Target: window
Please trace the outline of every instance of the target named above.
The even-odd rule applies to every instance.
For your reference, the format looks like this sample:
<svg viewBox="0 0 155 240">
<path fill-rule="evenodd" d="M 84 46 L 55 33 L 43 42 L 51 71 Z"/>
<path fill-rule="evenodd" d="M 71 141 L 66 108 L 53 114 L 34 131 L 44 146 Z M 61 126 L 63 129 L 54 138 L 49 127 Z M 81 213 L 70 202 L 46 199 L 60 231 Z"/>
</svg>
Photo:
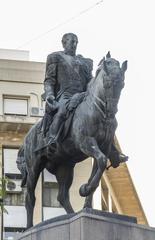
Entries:
<svg viewBox="0 0 155 240">
<path fill-rule="evenodd" d="M 24 189 L 22 192 L 18 193 L 10 193 L 8 192 L 5 197 L 4 201 L 4 205 L 9 206 L 25 206 L 25 193 L 26 193 Z"/>
<path fill-rule="evenodd" d="M 4 167 L 4 171 L 5 175 L 6 173 L 13 174 L 20 174 L 20 172 L 17 167 L 16 161 L 17 159 L 18 149 L 5 148 L 3 150 L 3 154 L 4 158 L 3 159 Z"/>
<path fill-rule="evenodd" d="M 28 99 L 11 97 L 4 97 L 4 104 L 3 108 L 4 106 L 4 111 L 3 111 L 5 115 L 21 115 L 25 116 L 28 115 Z"/>
<path fill-rule="evenodd" d="M 17 239 L 18 234 L 22 232 L 24 232 L 25 228 L 17 228 L 5 227 L 4 230 L 5 230 L 3 234 L 4 234 L 3 239 L 6 240 L 12 240 Z"/>
<path fill-rule="evenodd" d="M 18 149 L 16 148 L 4 148 L 3 151 L 3 158 L 4 172 L 5 176 L 7 176 L 9 180 L 9 181 L 6 185 L 6 196 L 4 202 L 5 205 L 10 206 L 23 206 L 25 201 L 25 190 L 21 188 L 21 174 L 17 167 L 16 161 L 17 159 Z"/>
<path fill-rule="evenodd" d="M 56 183 L 50 183 L 52 182 L 48 183 L 46 183 L 48 182 L 44 183 L 43 190 L 43 206 L 46 207 L 61 207 L 60 203 L 57 201 L 58 189 L 58 184 Z"/>
</svg>

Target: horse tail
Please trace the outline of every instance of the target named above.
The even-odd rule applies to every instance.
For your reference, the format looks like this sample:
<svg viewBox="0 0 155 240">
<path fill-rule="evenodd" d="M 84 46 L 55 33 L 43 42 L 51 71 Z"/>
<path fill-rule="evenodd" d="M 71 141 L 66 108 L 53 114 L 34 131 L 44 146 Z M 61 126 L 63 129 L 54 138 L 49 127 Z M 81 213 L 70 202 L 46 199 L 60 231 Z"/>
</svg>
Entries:
<svg viewBox="0 0 155 240">
<path fill-rule="evenodd" d="M 17 159 L 16 164 L 17 162 L 17 166 L 22 175 L 22 178 L 21 187 L 24 187 L 26 185 L 27 179 L 27 174 L 26 163 L 24 153 L 24 146 L 22 145 L 19 150 L 18 152 Z"/>
</svg>

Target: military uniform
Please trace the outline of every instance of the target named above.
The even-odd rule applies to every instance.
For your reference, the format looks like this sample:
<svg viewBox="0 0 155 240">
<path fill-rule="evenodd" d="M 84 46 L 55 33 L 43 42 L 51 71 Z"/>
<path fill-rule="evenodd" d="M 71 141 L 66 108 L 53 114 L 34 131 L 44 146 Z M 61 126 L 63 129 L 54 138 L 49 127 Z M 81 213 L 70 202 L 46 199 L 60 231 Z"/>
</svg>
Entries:
<svg viewBox="0 0 155 240">
<path fill-rule="evenodd" d="M 52 133 L 49 135 L 53 135 L 53 139 L 58 132 L 58 129 L 61 123 L 65 121 L 66 113 L 66 107 L 73 95 L 77 93 L 81 93 L 86 91 L 88 82 L 91 80 L 92 76 L 93 61 L 80 55 L 74 56 L 68 55 L 61 51 L 50 54 L 47 58 L 44 84 L 45 94 L 45 100 L 49 96 L 54 96 L 56 101 L 59 102 L 58 110 L 54 117 L 52 125 Z M 47 119 L 47 115 L 45 113 L 45 123 Z M 46 125 L 46 130 L 50 127 Z M 49 109 L 48 111 L 48 119 L 49 117 Z"/>
<path fill-rule="evenodd" d="M 87 85 L 90 80 L 92 77 L 92 60 L 90 59 L 85 58 L 80 55 L 74 56 L 67 55 L 63 52 L 57 52 L 50 54 L 47 58 L 46 69 L 44 85 L 45 87 L 45 95 L 50 94 L 55 96 L 57 101 L 61 98 L 62 94 L 68 94 L 68 96 L 73 96 L 75 93 L 80 92 L 86 91 Z"/>
</svg>

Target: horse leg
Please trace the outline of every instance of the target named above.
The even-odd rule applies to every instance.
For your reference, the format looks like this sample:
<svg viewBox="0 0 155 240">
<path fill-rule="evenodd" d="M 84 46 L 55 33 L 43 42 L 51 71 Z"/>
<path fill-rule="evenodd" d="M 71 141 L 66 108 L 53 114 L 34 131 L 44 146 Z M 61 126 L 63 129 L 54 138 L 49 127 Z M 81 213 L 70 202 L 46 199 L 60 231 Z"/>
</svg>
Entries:
<svg viewBox="0 0 155 240">
<path fill-rule="evenodd" d="M 59 166 L 55 174 L 59 185 L 59 189 L 58 196 L 57 198 L 61 205 L 63 206 L 67 213 L 73 213 L 74 211 L 71 205 L 69 198 L 69 190 L 73 180 L 73 167 L 65 166 Z"/>
<path fill-rule="evenodd" d="M 84 207 L 82 208 L 92 208 L 92 203 L 94 191 L 90 193 L 85 199 Z M 94 159 L 92 172 L 90 177 L 88 181 L 88 185 L 89 184 L 96 173 L 97 171 L 97 164 L 95 159 Z"/>
<path fill-rule="evenodd" d="M 27 228 L 29 228 L 33 226 L 33 214 L 35 203 L 35 188 L 39 177 L 40 171 L 36 172 L 35 170 L 35 174 L 29 171 L 28 173 L 27 180 L 27 190 L 25 204 L 26 209 L 27 213 Z"/>
<path fill-rule="evenodd" d="M 99 182 L 103 173 L 106 168 L 107 163 L 107 159 L 105 155 L 103 154 L 99 148 L 97 143 L 95 139 L 96 138 L 90 137 L 86 137 L 80 144 L 80 148 L 82 152 L 83 152 L 88 156 L 92 157 L 96 160 L 97 166 L 97 170 L 93 177 L 92 176 L 92 180 L 91 177 L 90 177 L 87 184 L 83 184 L 80 188 L 80 195 L 84 197 L 88 196 L 91 193 L 95 191 L 99 184 Z"/>
</svg>

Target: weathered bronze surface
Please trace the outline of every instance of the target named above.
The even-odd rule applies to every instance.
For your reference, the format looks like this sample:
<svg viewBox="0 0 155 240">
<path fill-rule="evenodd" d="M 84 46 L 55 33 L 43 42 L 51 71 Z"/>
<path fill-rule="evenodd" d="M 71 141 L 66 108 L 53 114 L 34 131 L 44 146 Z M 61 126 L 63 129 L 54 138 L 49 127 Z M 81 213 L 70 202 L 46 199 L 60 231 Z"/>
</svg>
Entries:
<svg viewBox="0 0 155 240">
<path fill-rule="evenodd" d="M 92 76 L 92 60 L 75 54 L 78 40 L 76 35 L 72 34 L 65 34 L 62 40 L 64 51 L 50 54 L 47 59 L 45 79 L 44 83 L 45 89 L 45 93 L 43 96 L 46 101 L 46 112 L 43 120 L 32 127 L 26 136 L 23 145 L 19 151 L 18 155 L 17 164 L 23 176 L 22 186 L 27 185 L 26 207 L 27 213 L 27 228 L 33 226 L 33 211 L 35 203 L 35 197 L 34 193 L 37 181 L 41 171 L 45 168 L 51 173 L 55 175 L 59 185 L 58 200 L 68 213 L 74 212 L 69 199 L 69 190 L 73 180 L 73 173 L 75 164 L 84 160 L 88 157 L 94 157 L 94 163 L 91 175 L 87 183 L 83 184 L 80 188 L 80 195 L 86 197 L 84 207 L 92 208 L 92 197 L 94 192 L 98 185 L 102 175 L 107 166 L 107 160 L 110 159 L 112 167 L 118 167 L 120 163 L 126 161 L 127 157 L 119 152 L 114 144 L 114 138 L 117 122 L 115 115 L 117 111 L 117 106 L 122 88 L 124 87 L 124 77 L 127 66 L 127 61 L 123 62 L 122 67 L 118 61 L 111 57 L 109 52 L 100 62 L 94 78 Z"/>
</svg>

